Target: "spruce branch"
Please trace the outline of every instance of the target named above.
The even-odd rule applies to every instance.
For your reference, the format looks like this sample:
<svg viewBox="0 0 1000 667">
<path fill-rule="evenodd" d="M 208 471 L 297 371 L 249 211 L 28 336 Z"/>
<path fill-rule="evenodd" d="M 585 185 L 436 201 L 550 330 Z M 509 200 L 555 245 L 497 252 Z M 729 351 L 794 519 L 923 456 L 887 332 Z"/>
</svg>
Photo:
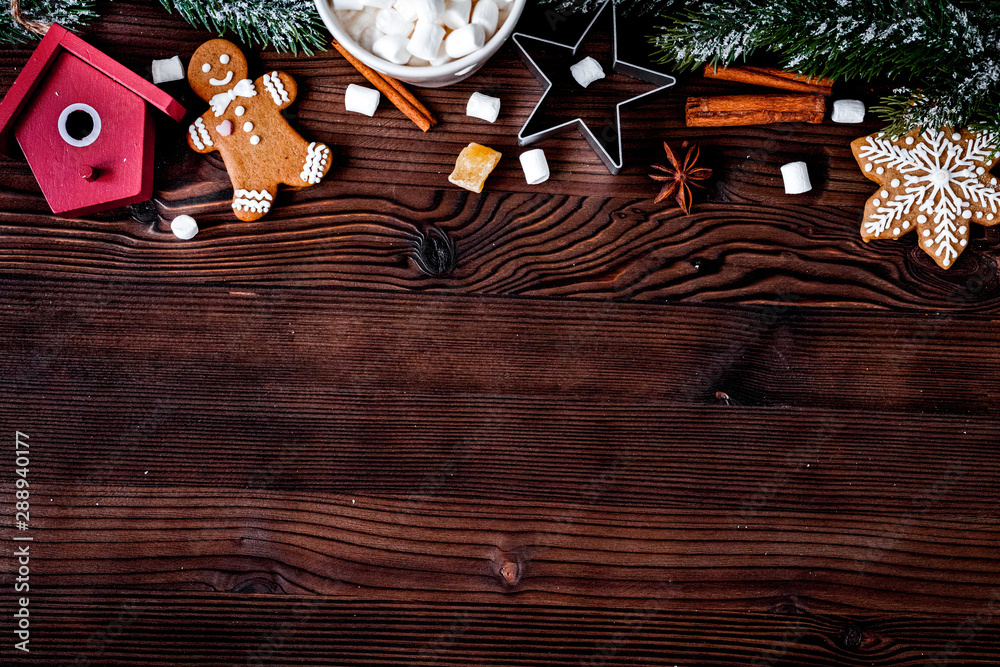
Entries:
<svg viewBox="0 0 1000 667">
<path fill-rule="evenodd" d="M 84 26 L 98 16 L 94 8 L 96 0 L 21 0 L 21 8 L 25 18 L 44 24 L 56 23 L 71 30 Z M 8 44 L 23 44 L 39 40 L 41 36 L 29 31 L 14 20 L 8 8 L 7 15 L 0 23 L 0 42 Z"/>
<path fill-rule="evenodd" d="M 303 53 L 310 55 L 316 50 L 323 50 L 328 40 L 312 0 L 160 0 L 164 7 L 171 11 L 176 10 L 184 20 L 193 25 L 200 26 L 220 35 L 228 31 L 233 32 L 245 45 L 273 46 L 279 52 Z"/>
</svg>

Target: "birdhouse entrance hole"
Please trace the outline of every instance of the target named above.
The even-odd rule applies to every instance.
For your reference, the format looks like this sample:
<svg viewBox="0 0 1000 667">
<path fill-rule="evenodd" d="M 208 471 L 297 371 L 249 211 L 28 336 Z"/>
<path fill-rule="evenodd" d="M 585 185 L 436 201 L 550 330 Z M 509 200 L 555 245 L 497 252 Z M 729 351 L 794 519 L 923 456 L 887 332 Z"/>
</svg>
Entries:
<svg viewBox="0 0 1000 667">
<path fill-rule="evenodd" d="M 61 138 L 68 144 L 75 147 L 83 147 L 92 144 L 99 136 L 101 129 L 101 118 L 95 109 L 89 105 L 81 103 L 75 103 L 66 107 L 61 113 L 58 120 L 58 128 Z"/>
</svg>

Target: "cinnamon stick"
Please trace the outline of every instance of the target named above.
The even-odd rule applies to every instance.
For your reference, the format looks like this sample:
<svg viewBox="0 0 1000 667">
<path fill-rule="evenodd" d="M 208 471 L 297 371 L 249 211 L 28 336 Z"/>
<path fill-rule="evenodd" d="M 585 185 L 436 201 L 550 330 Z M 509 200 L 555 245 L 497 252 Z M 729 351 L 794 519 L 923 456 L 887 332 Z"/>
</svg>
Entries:
<svg viewBox="0 0 1000 667">
<path fill-rule="evenodd" d="M 384 95 L 402 112 L 425 132 L 429 130 L 437 121 L 428 109 L 417 100 L 398 80 L 377 72 L 358 60 L 341 45 L 336 40 L 332 40 L 332 45 L 374 86 Z"/>
<path fill-rule="evenodd" d="M 773 68 L 745 66 L 717 67 L 707 64 L 704 68 L 704 76 L 708 78 L 738 82 L 798 92 L 827 95 L 831 95 L 833 80 L 828 78 L 808 77 L 804 75 Z"/>
<path fill-rule="evenodd" d="M 690 126 L 705 127 L 759 125 L 784 122 L 822 123 L 826 108 L 824 97 L 820 95 L 737 95 L 713 97 L 688 97 L 686 108 L 686 124 Z"/>
</svg>

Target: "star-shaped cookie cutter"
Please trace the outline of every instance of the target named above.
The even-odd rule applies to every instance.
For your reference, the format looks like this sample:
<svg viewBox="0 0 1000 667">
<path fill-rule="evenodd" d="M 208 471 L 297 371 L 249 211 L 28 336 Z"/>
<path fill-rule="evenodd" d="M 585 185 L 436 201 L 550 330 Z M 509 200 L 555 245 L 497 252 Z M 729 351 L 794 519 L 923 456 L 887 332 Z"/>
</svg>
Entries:
<svg viewBox="0 0 1000 667">
<path fill-rule="evenodd" d="M 519 145 L 524 146 L 549 137 L 575 124 L 588 143 L 612 174 L 617 174 L 623 166 L 623 154 L 621 132 L 621 110 L 623 106 L 654 95 L 674 85 L 677 81 L 674 77 L 618 58 L 618 11 L 610 0 L 599 8 L 575 43 L 565 43 L 522 32 L 515 32 L 512 37 L 527 67 L 545 86 L 545 90 L 517 135 Z M 616 155 L 612 154 L 598 139 L 582 117 L 578 117 L 529 134 L 525 133 L 553 87 L 553 82 L 531 56 L 525 45 L 528 40 L 567 49 L 570 56 L 575 56 L 580 46 L 586 41 L 591 30 L 609 5 L 612 5 L 612 67 L 614 71 L 658 86 L 651 90 L 619 102 L 615 109 Z"/>
</svg>

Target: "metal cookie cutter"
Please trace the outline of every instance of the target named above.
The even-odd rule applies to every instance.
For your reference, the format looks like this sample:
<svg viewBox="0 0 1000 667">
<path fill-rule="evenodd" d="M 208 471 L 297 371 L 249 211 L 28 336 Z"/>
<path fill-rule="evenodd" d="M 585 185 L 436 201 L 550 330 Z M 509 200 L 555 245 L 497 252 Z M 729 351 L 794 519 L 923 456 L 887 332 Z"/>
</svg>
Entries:
<svg viewBox="0 0 1000 667">
<path fill-rule="evenodd" d="M 581 116 L 576 118 L 540 129 L 531 129 L 534 119 L 553 87 L 553 83 L 529 52 L 528 45 L 534 42 L 566 49 L 569 56 L 575 56 L 581 44 L 585 43 L 591 30 L 612 3 L 610 0 L 600 7 L 575 43 L 566 43 L 517 31 L 512 37 L 527 67 L 545 86 L 545 90 L 518 134 L 518 144 L 524 146 L 553 135 L 575 125 L 612 174 L 617 174 L 623 166 L 623 154 L 621 136 L 621 110 L 623 106 L 654 95 L 675 84 L 677 80 L 672 76 L 632 63 L 619 59 L 618 9 L 612 6 L 612 69 L 616 72 L 659 86 L 651 90 L 624 100 L 616 105 L 612 140 L 601 141 Z"/>
</svg>

